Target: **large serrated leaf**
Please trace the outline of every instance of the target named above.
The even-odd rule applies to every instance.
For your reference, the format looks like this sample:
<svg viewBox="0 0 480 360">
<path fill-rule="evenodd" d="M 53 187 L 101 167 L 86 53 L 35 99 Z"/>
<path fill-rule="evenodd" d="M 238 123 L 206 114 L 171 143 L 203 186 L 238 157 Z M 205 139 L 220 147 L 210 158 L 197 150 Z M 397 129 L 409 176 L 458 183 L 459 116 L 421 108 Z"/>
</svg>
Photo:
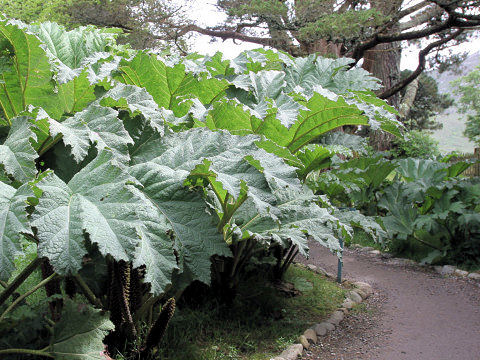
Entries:
<svg viewBox="0 0 480 360">
<path fill-rule="evenodd" d="M 68 31 L 62 26 L 55 23 L 47 22 L 36 25 L 29 26 L 29 30 L 35 34 L 45 45 L 47 54 L 50 56 L 57 68 L 57 81 L 62 84 L 72 80 L 79 75 L 84 67 L 96 62 L 99 58 L 96 54 L 107 50 L 107 47 L 113 43 L 115 35 L 111 33 L 91 27 L 81 27 Z"/>
<path fill-rule="evenodd" d="M 253 108 L 248 106 L 242 106 L 241 103 L 232 104 L 232 100 L 221 99 L 208 108 L 203 116 L 205 124 L 212 129 L 225 129 L 237 134 L 260 134 L 280 145 L 286 147 L 294 153 L 320 136 L 336 128 L 347 125 L 369 125 L 370 118 L 364 114 L 364 110 L 358 108 L 356 104 L 349 103 L 348 99 L 335 95 L 333 99 L 316 92 L 312 96 L 296 109 L 292 109 L 283 114 L 287 120 L 276 110 L 272 112 L 269 108 L 259 110 L 258 106 Z M 278 109 L 274 105 L 271 109 Z"/>
<path fill-rule="evenodd" d="M 104 338 L 114 327 L 113 323 L 109 320 L 108 314 L 84 304 L 79 304 L 67 299 L 64 303 L 61 320 L 55 324 L 53 331 L 53 336 L 52 341 L 46 352 L 53 356 L 57 360 L 102 360 L 106 358 L 105 351 Z"/>
<path fill-rule="evenodd" d="M 22 233 L 32 234 L 25 209 L 27 205 L 27 198 L 33 194 L 28 185 L 23 185 L 18 190 L 0 181 L 0 280 L 7 281 L 12 273 L 15 269 L 14 261 L 16 257 L 22 254 L 22 250 L 19 241 Z"/>
<path fill-rule="evenodd" d="M 340 171 L 337 172 L 337 176 L 344 180 L 366 185 L 377 189 L 381 184 L 393 170 L 397 168 L 397 165 L 393 162 L 386 160 L 381 156 L 376 157 L 361 157 L 348 160 L 340 163 L 338 167 Z"/>
<path fill-rule="evenodd" d="M 287 141 L 286 146 L 294 153 L 304 146 L 321 135 L 338 127 L 346 125 L 368 125 L 368 119 L 358 107 L 353 104 L 349 104 L 343 97 L 332 99 L 315 92 L 306 104 L 307 110 L 300 110 L 300 115 L 294 125 L 289 129 L 289 133 Z"/>
<path fill-rule="evenodd" d="M 94 91 L 94 86 L 89 82 L 87 71 L 82 72 L 72 80 L 66 83 L 60 84 L 58 90 L 58 95 L 60 103 L 61 103 L 65 113 L 72 114 L 82 110 L 90 103 L 96 99 Z"/>
<path fill-rule="evenodd" d="M 287 165 L 280 159 L 257 147 L 256 142 L 260 139 L 255 136 L 234 136 L 226 132 L 213 132 L 202 129 L 197 129 L 170 135 L 147 143 L 132 154 L 134 164 L 150 162 L 167 167 L 181 173 L 185 178 L 190 175 L 197 176 L 214 177 L 216 181 L 222 184 L 224 190 L 234 197 L 238 199 L 245 183 L 248 188 L 248 195 L 260 203 L 268 202 L 268 195 L 263 188 L 270 186 L 275 187 L 298 186 L 299 182 L 295 175 L 295 169 Z"/>
<path fill-rule="evenodd" d="M 359 68 L 348 69 L 353 60 L 346 58 L 331 59 L 313 55 L 303 58 L 295 58 L 290 66 L 286 67 L 285 71 L 286 75 L 287 88 L 292 91 L 296 88 L 301 88 L 306 91 L 311 91 L 317 86 L 321 86 L 340 95 L 350 90 L 374 90 L 379 88 L 379 81 L 363 69 Z"/>
<path fill-rule="evenodd" d="M 32 125 L 27 117 L 23 116 L 13 118 L 13 123 L 5 142 L 0 147 L 0 164 L 2 164 L 7 174 L 19 181 L 25 182 L 33 179 L 37 171 L 35 165 L 35 161 L 38 156 L 36 152 L 31 145 L 30 140 L 35 140 L 36 137 L 32 130 Z"/>
<path fill-rule="evenodd" d="M 150 283 L 151 287 L 150 291 L 156 295 L 163 293 L 171 282 L 172 274 L 175 269 L 178 269 L 176 256 L 173 251 L 173 243 L 169 235 L 169 231 L 172 227 L 172 224 L 167 222 L 167 218 L 154 206 L 154 202 L 148 202 L 144 208 L 149 213 L 139 217 L 142 221 L 142 225 L 139 229 L 140 240 L 136 246 L 133 262 L 133 267 L 145 266 L 145 282 Z"/>
<path fill-rule="evenodd" d="M 309 188 L 304 187 L 300 189 L 279 189 L 274 192 L 277 199 L 277 206 L 278 220 L 275 220 L 268 216 L 261 216 L 252 208 L 252 204 L 248 201 L 240 207 L 234 219 L 242 232 L 249 237 L 252 236 L 267 243 L 276 242 L 285 247 L 290 244 L 297 245 L 301 253 L 306 255 L 308 250 L 307 235 L 310 235 L 314 239 L 332 251 L 339 252 L 340 246 L 336 235 L 337 231 L 337 219 L 329 214 L 328 210 L 319 206 L 315 203 L 316 197 Z"/>
<path fill-rule="evenodd" d="M 108 107 L 116 107 L 130 112 L 132 116 L 141 115 L 145 118 L 150 127 L 160 134 L 164 134 L 165 120 L 166 114 L 160 110 L 150 94 L 145 89 L 131 85 L 118 84 L 98 100 L 100 105 Z"/>
<path fill-rule="evenodd" d="M 165 273 L 165 265 L 152 258 L 151 250 L 147 255 L 143 252 L 146 248 L 155 246 L 154 241 L 163 241 L 167 235 L 174 238 L 175 246 L 180 262 L 180 269 L 190 281 L 199 280 L 205 283 L 210 284 L 210 257 L 214 255 L 228 256 L 232 255 L 214 223 L 214 218 L 207 211 L 207 205 L 199 194 L 188 190 L 182 184 L 188 174 L 183 170 L 177 170 L 151 162 L 136 164 L 131 168 L 131 172 L 143 186 L 142 191 L 150 203 L 149 213 L 153 215 L 153 219 L 157 219 L 156 223 L 151 222 L 143 228 L 145 238 L 136 250 L 136 261 L 143 261 L 147 264 L 148 278 L 156 276 L 160 272 Z M 152 282 L 152 286 L 161 279 L 157 278 Z"/>
<path fill-rule="evenodd" d="M 54 89 L 53 74 L 48 56 L 43 48 L 40 40 L 34 35 L 27 32 L 24 24 L 18 22 L 10 23 L 6 20 L 0 19 L 0 53 L 7 54 L 4 63 L 3 70 L 0 74 L 0 106 L 7 119 L 12 119 L 26 109 L 28 105 L 40 106 L 53 116 L 61 114 L 61 109 L 58 109 Z"/>
<path fill-rule="evenodd" d="M 176 116 L 181 117 L 187 113 L 191 105 L 184 100 L 198 98 L 203 104 L 208 104 L 220 94 L 228 87 L 227 81 L 214 78 L 201 77 L 196 77 L 193 73 L 186 70 L 186 65 L 181 63 L 168 66 L 154 55 L 139 51 L 133 59 L 121 62 L 120 67 L 121 72 L 118 79 L 127 84 L 135 85 L 141 88 L 145 88 L 159 106 L 166 109 L 173 110 Z"/>
<path fill-rule="evenodd" d="M 126 184 L 130 179 L 113 160 L 113 155 L 109 152 L 104 151 L 78 173 L 66 184 L 53 174 L 49 174 L 37 184 L 43 194 L 33 214 L 32 226 L 37 227 L 39 240 L 39 256 L 48 258 L 57 273 L 64 274 L 71 272 L 77 272 L 81 267 L 82 258 L 86 253 L 84 242 L 86 233 L 92 243 L 97 244 L 100 251 L 103 255 L 111 254 L 117 260 L 130 260 L 137 244 L 138 238 L 137 228 L 138 220 L 136 209 L 141 203 Z"/>
<path fill-rule="evenodd" d="M 118 117 L 118 112 L 114 109 L 103 107 L 94 102 L 89 107 L 60 123 L 54 120 L 50 120 L 50 131 L 52 136 L 63 135 L 63 143 L 70 146 L 73 157 L 78 163 L 85 158 L 92 143 L 96 144 L 98 152 L 106 148 L 110 149 L 117 159 L 122 162 L 129 161 L 128 150 L 128 144 L 134 143 L 124 127 L 122 122 Z"/>
<path fill-rule="evenodd" d="M 215 255 L 230 256 L 230 251 L 215 225 L 216 214 L 210 214 L 204 200 L 198 193 L 190 191 L 183 184 L 188 179 L 192 180 L 200 178 L 219 188 L 218 193 L 228 193 L 235 199 L 245 196 L 249 198 L 256 211 L 266 216 L 276 218 L 274 206 L 276 199 L 271 193 L 272 189 L 282 189 L 287 188 L 300 189 L 300 184 L 295 174 L 295 169 L 287 165 L 280 159 L 256 146 L 257 136 L 234 136 L 226 132 L 213 132 L 203 129 L 196 129 L 180 133 L 168 134 L 163 137 L 146 142 L 131 153 L 133 165 L 130 172 L 143 186 L 141 190 L 157 209 L 160 217 L 164 217 L 173 233 L 177 250 L 182 258 L 181 265 L 182 271 L 187 272 L 191 278 L 207 282 L 210 278 L 210 256 Z"/>
<path fill-rule="evenodd" d="M 329 149 L 323 146 L 316 144 L 311 144 L 301 150 L 296 154 L 298 158 L 302 164 L 298 171 L 300 178 L 305 179 L 310 172 L 317 170 L 326 168 L 331 165 L 331 158 L 335 153 Z"/>
</svg>

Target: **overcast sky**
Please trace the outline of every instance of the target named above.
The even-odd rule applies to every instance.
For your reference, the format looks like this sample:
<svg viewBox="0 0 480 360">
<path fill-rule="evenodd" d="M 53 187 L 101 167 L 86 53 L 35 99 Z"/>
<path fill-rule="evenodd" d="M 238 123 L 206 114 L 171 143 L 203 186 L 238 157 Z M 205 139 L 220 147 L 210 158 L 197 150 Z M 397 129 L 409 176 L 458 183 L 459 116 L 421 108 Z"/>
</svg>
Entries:
<svg viewBox="0 0 480 360">
<path fill-rule="evenodd" d="M 235 44 L 232 40 L 220 41 L 222 40 L 212 41 L 210 37 L 201 35 L 195 35 L 192 44 L 192 50 L 204 54 L 213 54 L 218 51 L 222 52 L 226 58 L 235 58 L 242 50 L 253 49 L 260 47 L 260 45 L 237 41 Z M 197 21 L 199 25 L 206 26 L 214 26 L 224 21 L 227 17 L 224 13 L 217 11 L 215 6 L 216 0 L 194 0 L 189 2 L 191 7 L 190 12 L 191 17 Z M 401 65 L 402 69 L 415 69 L 418 64 L 418 55 L 419 49 L 415 47 L 411 47 L 403 50 Z M 460 51 L 477 52 L 480 48 L 480 39 L 473 42 L 459 46 L 456 51 Z"/>
</svg>

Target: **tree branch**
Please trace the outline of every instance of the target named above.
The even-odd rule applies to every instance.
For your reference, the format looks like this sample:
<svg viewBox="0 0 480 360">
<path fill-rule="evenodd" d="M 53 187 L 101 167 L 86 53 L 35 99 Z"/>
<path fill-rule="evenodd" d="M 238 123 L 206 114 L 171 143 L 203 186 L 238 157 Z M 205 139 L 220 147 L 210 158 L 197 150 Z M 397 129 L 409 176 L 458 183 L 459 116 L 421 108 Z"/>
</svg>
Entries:
<svg viewBox="0 0 480 360">
<path fill-rule="evenodd" d="M 232 39 L 244 41 L 258 44 L 264 46 L 272 46 L 273 42 L 271 38 L 267 38 L 251 36 L 242 33 L 235 30 L 220 30 L 205 28 L 200 27 L 194 24 L 192 24 L 187 26 L 180 30 L 179 35 L 180 36 L 192 31 L 197 32 L 201 34 L 219 38 L 224 41 L 228 39 Z"/>
<path fill-rule="evenodd" d="M 406 86 L 405 94 L 402 99 L 402 101 L 399 107 L 399 115 L 400 119 L 406 119 L 409 114 L 415 100 L 415 98 L 417 94 L 419 85 L 419 81 L 418 77 L 412 81 L 408 86 Z"/>
<path fill-rule="evenodd" d="M 390 97 L 400 91 L 404 88 L 414 80 L 422 73 L 425 68 L 426 61 L 426 57 L 430 52 L 431 50 L 444 44 L 454 39 L 460 35 L 464 30 L 462 29 L 458 29 L 448 37 L 439 40 L 430 44 L 420 51 L 418 57 L 419 59 L 419 63 L 416 69 L 409 76 L 392 87 L 388 89 L 379 95 L 380 99 L 385 99 Z"/>
<path fill-rule="evenodd" d="M 403 23 L 400 23 L 399 28 L 400 32 L 408 29 L 414 28 L 423 24 L 427 22 L 433 17 L 437 15 L 440 15 L 443 11 L 442 9 L 435 5 L 431 6 L 433 7 L 429 7 L 420 12 L 414 16 L 408 21 Z"/>
<path fill-rule="evenodd" d="M 388 34 L 384 35 L 378 34 L 371 39 L 365 42 L 352 50 L 349 56 L 353 58 L 358 62 L 362 58 L 365 51 L 369 50 L 378 45 L 384 43 L 396 42 L 398 41 L 419 39 L 424 37 L 438 33 L 449 28 L 453 26 L 455 22 L 454 18 L 450 17 L 441 23 L 422 30 L 412 31 L 404 33 Z"/>
</svg>

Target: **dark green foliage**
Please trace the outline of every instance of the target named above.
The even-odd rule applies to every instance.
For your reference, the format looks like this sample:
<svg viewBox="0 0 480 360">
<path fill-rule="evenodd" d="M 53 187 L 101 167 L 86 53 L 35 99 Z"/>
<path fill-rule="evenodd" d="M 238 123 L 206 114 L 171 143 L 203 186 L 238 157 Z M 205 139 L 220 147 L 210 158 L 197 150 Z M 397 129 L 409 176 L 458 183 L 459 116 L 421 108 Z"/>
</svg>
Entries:
<svg viewBox="0 0 480 360">
<path fill-rule="evenodd" d="M 426 130 L 434 130 L 442 127 L 442 125 L 436 122 L 436 116 L 440 114 L 446 109 L 453 105 L 453 99 L 447 94 L 441 94 L 438 92 L 438 88 L 436 80 L 430 76 L 424 73 L 422 73 L 418 78 L 418 86 L 413 103 L 406 118 L 402 120 L 407 130 L 415 130 L 419 131 Z M 410 75 L 412 71 L 408 70 L 404 70 L 401 74 L 402 78 L 405 78 Z M 406 88 L 401 93 L 404 97 Z M 407 155 L 409 156 L 416 157 L 413 155 Z"/>
<path fill-rule="evenodd" d="M 425 132 L 413 130 L 405 134 L 405 138 L 398 138 L 394 140 L 394 148 L 389 152 L 396 158 L 402 158 L 409 157 L 416 158 L 433 159 L 440 155 L 440 151 L 438 146 L 438 142 L 432 136 Z"/>
<path fill-rule="evenodd" d="M 368 210 L 376 193 L 383 185 L 385 180 L 392 172 L 396 168 L 396 164 L 386 159 L 380 155 L 372 157 L 362 157 L 343 160 L 337 160 L 331 170 L 323 173 L 311 178 L 309 184 L 318 193 L 328 195 L 329 199 L 335 204 L 339 206 L 353 206 L 359 209 L 364 209 L 371 215 L 376 213 L 376 209 Z"/>
<path fill-rule="evenodd" d="M 468 267 L 476 267 L 480 262 L 479 240 L 480 202 L 480 186 L 478 178 L 467 179 L 460 176 L 473 163 L 463 162 L 448 163 L 448 157 L 445 161 L 408 158 L 391 161 L 378 157 L 336 161 L 330 170 L 309 178 L 308 184 L 316 191 L 327 196 L 335 206 L 333 214 L 341 221 L 366 234 L 381 247 L 398 255 L 407 256 L 428 263 L 452 263 Z M 347 243 L 353 240 L 347 237 Z"/>
<path fill-rule="evenodd" d="M 396 253 L 410 256 L 428 263 L 452 263 L 467 266 L 474 266 L 480 263 L 479 239 L 480 221 L 480 197 L 480 184 L 478 179 L 463 179 L 458 177 L 470 164 L 458 163 L 451 165 L 429 160 L 404 159 L 399 162 L 398 177 L 391 186 L 387 187 L 379 197 L 378 206 L 387 211 L 382 221 L 389 235 L 390 241 L 389 248 Z"/>
<path fill-rule="evenodd" d="M 453 83 L 456 89 L 455 91 L 457 95 L 460 95 L 460 106 L 458 106 L 461 113 L 467 113 L 467 123 L 465 131 L 465 135 L 478 146 L 480 146 L 480 67 L 478 67 L 467 75 L 456 80 Z"/>
</svg>

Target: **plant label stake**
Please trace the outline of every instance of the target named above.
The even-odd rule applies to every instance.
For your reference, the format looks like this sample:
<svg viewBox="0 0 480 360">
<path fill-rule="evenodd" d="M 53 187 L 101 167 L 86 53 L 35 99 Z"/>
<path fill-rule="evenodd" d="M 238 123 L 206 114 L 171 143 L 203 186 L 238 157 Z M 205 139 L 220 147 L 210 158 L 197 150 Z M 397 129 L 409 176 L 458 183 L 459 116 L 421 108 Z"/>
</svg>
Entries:
<svg viewBox="0 0 480 360">
<path fill-rule="evenodd" d="M 338 260 L 337 275 L 337 282 L 340 283 L 342 282 L 342 276 L 343 258 L 343 251 L 344 245 L 342 237 L 341 239 L 340 237 L 339 242 L 341 249 L 340 254 L 341 252 L 341 256 Z"/>
</svg>

